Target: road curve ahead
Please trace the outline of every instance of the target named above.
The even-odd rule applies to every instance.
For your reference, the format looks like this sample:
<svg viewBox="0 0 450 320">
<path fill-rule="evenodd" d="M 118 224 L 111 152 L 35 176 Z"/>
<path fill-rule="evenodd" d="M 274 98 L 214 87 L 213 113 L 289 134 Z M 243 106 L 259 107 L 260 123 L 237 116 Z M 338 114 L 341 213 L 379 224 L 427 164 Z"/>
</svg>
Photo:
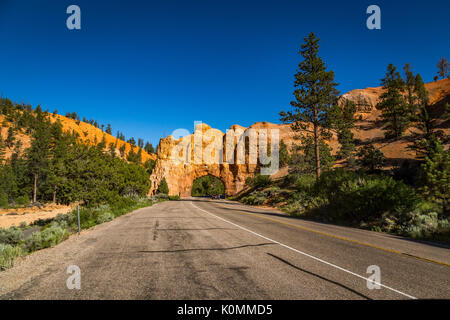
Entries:
<svg viewBox="0 0 450 320">
<path fill-rule="evenodd" d="M 420 243 L 406 239 L 373 232 L 294 219 L 269 210 L 255 208 L 224 200 L 192 199 L 160 203 L 152 207 L 141 209 L 71 237 L 56 247 L 40 251 L 28 256 L 11 269 L 0 273 L 0 299 L 385 299 L 450 298 L 450 248 L 438 245 Z M 67 289 L 68 269 L 71 265 L 80 267 L 81 289 Z M 370 281 L 378 269 L 380 277 L 379 285 Z"/>
</svg>

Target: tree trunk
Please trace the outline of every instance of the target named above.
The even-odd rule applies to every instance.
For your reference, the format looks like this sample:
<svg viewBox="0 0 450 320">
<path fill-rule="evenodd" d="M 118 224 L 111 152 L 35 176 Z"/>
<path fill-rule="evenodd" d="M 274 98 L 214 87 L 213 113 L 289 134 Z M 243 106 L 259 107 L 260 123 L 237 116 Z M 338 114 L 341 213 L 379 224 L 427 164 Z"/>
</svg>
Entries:
<svg viewBox="0 0 450 320">
<path fill-rule="evenodd" d="M 33 203 L 36 203 L 37 201 L 37 186 L 38 174 L 36 173 L 34 174 L 34 178 L 33 195 Z"/>
<path fill-rule="evenodd" d="M 53 192 L 53 203 L 56 204 L 56 189 L 57 189 L 55 184 Z"/>
<path fill-rule="evenodd" d="M 318 108 L 314 107 L 314 137 L 315 155 L 316 179 L 318 180 L 320 177 L 321 172 L 320 155 L 319 135 L 318 121 L 317 117 L 318 117 L 317 113 L 317 109 Z"/>
</svg>

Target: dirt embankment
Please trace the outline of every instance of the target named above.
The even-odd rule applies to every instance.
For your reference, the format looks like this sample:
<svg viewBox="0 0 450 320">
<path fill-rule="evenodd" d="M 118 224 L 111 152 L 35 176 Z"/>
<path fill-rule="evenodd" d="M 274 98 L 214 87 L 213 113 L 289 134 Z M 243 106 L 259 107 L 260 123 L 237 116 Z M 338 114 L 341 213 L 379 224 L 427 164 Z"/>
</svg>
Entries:
<svg viewBox="0 0 450 320">
<path fill-rule="evenodd" d="M 24 221 L 27 225 L 36 221 L 40 219 L 47 219 L 52 218 L 56 216 L 60 213 L 62 214 L 66 214 L 72 211 L 76 206 L 75 204 L 69 206 L 65 205 L 48 204 L 48 205 L 41 206 L 41 209 L 35 206 L 31 207 L 19 208 L 4 209 L 0 209 L 0 228 L 8 228 L 14 226 L 18 226 Z"/>
</svg>

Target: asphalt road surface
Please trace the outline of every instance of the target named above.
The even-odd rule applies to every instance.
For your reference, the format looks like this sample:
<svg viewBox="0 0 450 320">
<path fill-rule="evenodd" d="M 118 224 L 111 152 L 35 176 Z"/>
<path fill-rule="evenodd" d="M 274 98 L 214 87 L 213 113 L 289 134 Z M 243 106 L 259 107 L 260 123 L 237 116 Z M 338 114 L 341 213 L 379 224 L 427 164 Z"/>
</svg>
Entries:
<svg viewBox="0 0 450 320">
<path fill-rule="evenodd" d="M 417 242 L 403 238 L 367 231 L 300 220 L 281 215 L 271 210 L 255 208 L 228 201 L 197 199 L 196 198 L 162 203 L 136 211 L 73 236 L 56 247 L 40 251 L 28 256 L 11 269 L 0 273 L 0 299 L 383 299 L 450 298 L 450 247 Z M 68 289 L 66 283 L 69 276 L 67 268 L 74 264 L 80 268 L 81 289 Z M 366 280 L 374 274 L 367 269 L 380 271 L 380 289 L 369 289 L 367 284 L 378 285 Z"/>
</svg>

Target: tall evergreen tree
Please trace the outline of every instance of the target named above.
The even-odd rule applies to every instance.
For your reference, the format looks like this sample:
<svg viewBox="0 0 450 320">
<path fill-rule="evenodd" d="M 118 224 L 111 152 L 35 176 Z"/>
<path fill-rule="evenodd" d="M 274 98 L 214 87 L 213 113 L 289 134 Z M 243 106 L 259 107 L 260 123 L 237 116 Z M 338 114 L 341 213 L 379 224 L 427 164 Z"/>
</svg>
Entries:
<svg viewBox="0 0 450 320">
<path fill-rule="evenodd" d="M 279 163 L 280 167 L 284 167 L 288 165 L 290 161 L 290 157 L 287 145 L 285 144 L 283 140 L 280 140 L 279 157 Z"/>
<path fill-rule="evenodd" d="M 33 202 L 37 202 L 37 196 L 39 184 L 39 179 L 45 174 L 49 167 L 50 157 L 50 149 L 51 137 L 50 132 L 48 129 L 48 123 L 43 116 L 38 116 L 40 125 L 36 129 L 32 137 L 31 145 L 27 152 L 28 169 L 32 175 L 33 185 Z"/>
<path fill-rule="evenodd" d="M 382 79 L 382 85 L 385 92 L 380 97 L 380 101 L 376 107 L 382 111 L 382 117 L 386 124 L 386 137 L 390 138 L 393 137 L 397 138 L 400 137 L 409 125 L 411 116 L 410 112 L 402 94 L 404 87 L 404 82 L 396 68 L 393 64 L 389 64 L 387 70 L 385 78 Z"/>
<path fill-rule="evenodd" d="M 14 143 L 16 139 L 14 131 L 15 130 L 11 127 L 8 128 L 7 138 L 5 140 L 5 144 L 10 150 L 14 145 Z"/>
<path fill-rule="evenodd" d="M 153 170 L 156 165 L 156 160 L 150 159 L 148 159 L 144 164 L 144 166 L 149 174 L 151 174 Z"/>
<path fill-rule="evenodd" d="M 341 145 L 338 155 L 339 158 L 344 159 L 348 158 L 354 150 L 355 148 L 354 136 L 351 130 L 354 126 L 355 122 L 355 118 L 354 115 L 356 111 L 356 106 L 352 101 L 346 100 L 345 101 L 342 106 L 337 104 L 333 105 L 328 114 L 328 118 L 329 126 L 334 129 L 337 133 L 338 140 Z"/>
<path fill-rule="evenodd" d="M 450 194 L 450 153 L 445 150 L 441 142 L 437 140 L 436 148 L 427 155 L 423 167 L 425 175 L 425 181 L 423 189 L 424 193 L 432 200 L 436 201 L 442 205 L 444 217 L 448 219 L 450 211 L 448 205 Z"/>
<path fill-rule="evenodd" d="M 107 124 L 107 126 L 105 132 L 111 135 L 112 133 L 112 129 L 110 124 Z"/>
<path fill-rule="evenodd" d="M 106 147 L 106 140 L 104 135 L 103 134 L 101 142 L 98 144 L 98 148 L 103 151 Z"/>
<path fill-rule="evenodd" d="M 416 111 L 416 101 L 415 90 L 416 80 L 413 72 L 412 72 L 410 64 L 409 63 L 404 65 L 405 78 L 404 81 L 405 86 L 406 90 L 406 96 L 407 108 L 411 116 L 415 115 Z"/>
<path fill-rule="evenodd" d="M 121 144 L 123 145 L 119 148 L 120 155 L 123 159 L 125 156 L 125 144 Z"/>
<path fill-rule="evenodd" d="M 62 193 L 65 185 L 67 185 L 69 173 L 67 163 L 69 156 L 72 152 L 73 148 L 76 143 L 76 137 L 69 133 L 63 132 L 61 123 L 58 122 L 53 124 L 51 133 L 52 135 L 51 160 L 50 166 L 51 170 L 51 176 L 52 178 L 49 184 L 51 186 L 52 200 L 55 204 L 57 201 L 57 195 Z"/>
<path fill-rule="evenodd" d="M 153 147 L 151 143 L 147 142 L 146 143 L 144 149 L 147 153 L 151 154 L 155 152 Z"/>
<path fill-rule="evenodd" d="M 2 165 L 4 159 L 5 153 L 5 147 L 6 147 L 4 142 L 3 139 L 1 132 L 1 128 L 0 131 L 0 165 Z"/>
<path fill-rule="evenodd" d="M 435 120 L 431 116 L 428 94 L 425 88 L 424 83 L 419 73 L 417 74 L 415 80 L 414 92 L 416 96 L 416 107 L 418 111 L 415 115 L 414 122 L 415 120 L 415 127 L 421 132 L 415 136 L 417 136 L 414 142 L 410 147 L 415 150 L 419 157 L 423 158 L 435 149 L 437 140 L 434 130 L 435 126 Z"/>
<path fill-rule="evenodd" d="M 116 155 L 116 149 L 115 144 L 111 142 L 109 145 L 109 152 L 112 158 L 114 158 Z"/>
<path fill-rule="evenodd" d="M 134 147 L 136 145 L 136 141 L 135 141 L 134 137 L 132 137 L 126 141 L 129 143 Z"/>
<path fill-rule="evenodd" d="M 281 120 L 285 123 L 292 123 L 293 130 L 300 132 L 307 132 L 313 135 L 312 143 L 314 147 L 315 171 L 318 180 L 321 173 L 321 166 L 320 145 L 325 133 L 327 114 L 332 104 L 336 102 L 339 92 L 336 88 L 337 84 L 334 81 L 334 71 L 326 71 L 326 65 L 318 55 L 319 49 L 319 40 L 314 33 L 310 33 L 307 37 L 304 38 L 305 43 L 301 45 L 299 53 L 304 60 L 299 64 L 294 83 L 295 88 L 294 95 L 296 100 L 291 102 L 294 111 L 280 112 Z"/>
<path fill-rule="evenodd" d="M 444 57 L 440 59 L 437 66 L 438 68 L 438 76 L 442 78 L 443 79 L 447 77 L 448 79 L 450 76 L 450 64 L 446 58 Z"/>
<path fill-rule="evenodd" d="M 143 149 L 139 148 L 137 153 L 136 156 L 136 161 L 134 161 L 138 164 L 141 164 L 142 162 L 142 150 Z"/>
</svg>

